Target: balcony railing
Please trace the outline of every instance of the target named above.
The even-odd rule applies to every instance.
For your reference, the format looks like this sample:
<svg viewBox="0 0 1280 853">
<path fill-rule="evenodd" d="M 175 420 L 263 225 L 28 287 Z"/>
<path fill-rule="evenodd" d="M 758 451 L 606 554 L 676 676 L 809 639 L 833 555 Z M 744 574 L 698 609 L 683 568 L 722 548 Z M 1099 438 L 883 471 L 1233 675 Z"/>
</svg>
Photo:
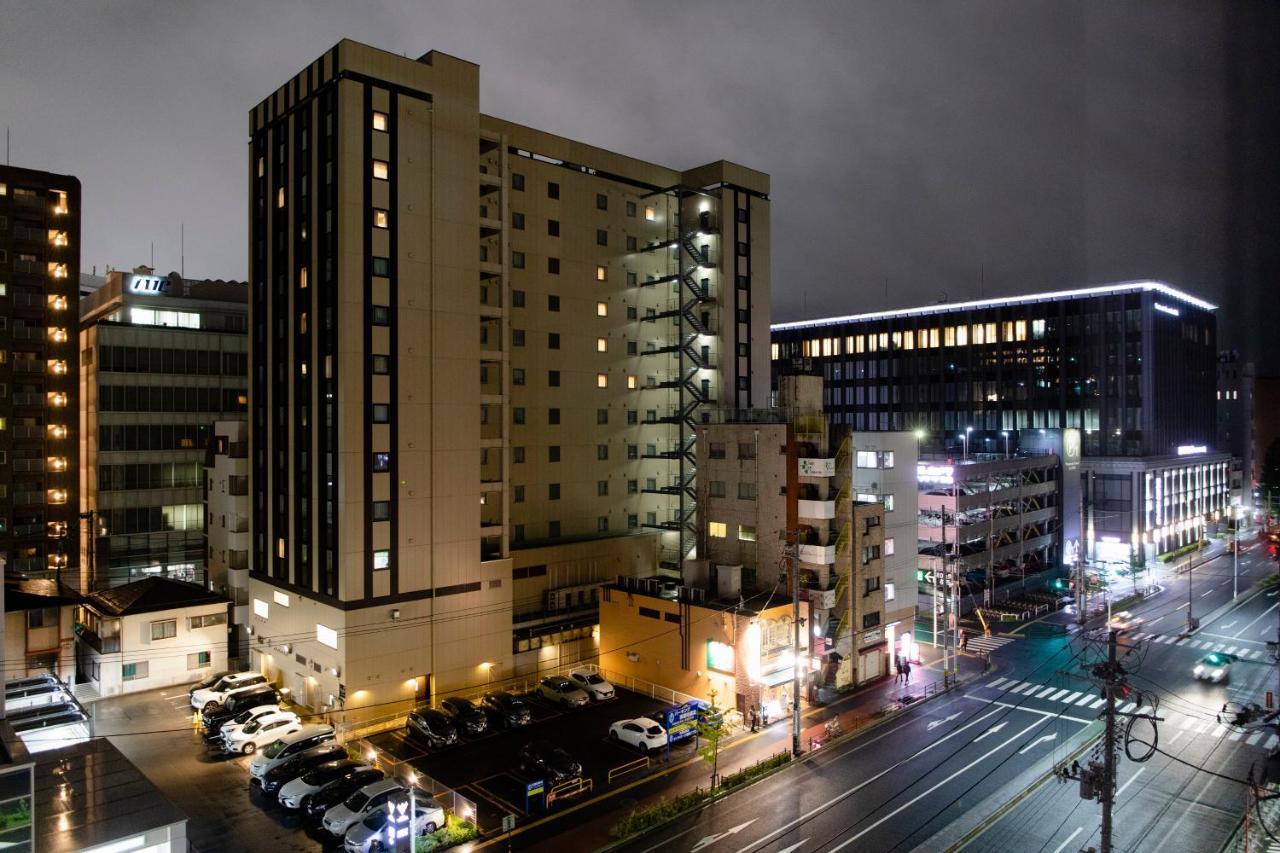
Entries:
<svg viewBox="0 0 1280 853">
<path fill-rule="evenodd" d="M 118 636 L 103 638 L 80 622 L 75 625 L 75 632 L 78 637 L 101 654 L 115 653 L 120 651 L 120 640 Z"/>
</svg>

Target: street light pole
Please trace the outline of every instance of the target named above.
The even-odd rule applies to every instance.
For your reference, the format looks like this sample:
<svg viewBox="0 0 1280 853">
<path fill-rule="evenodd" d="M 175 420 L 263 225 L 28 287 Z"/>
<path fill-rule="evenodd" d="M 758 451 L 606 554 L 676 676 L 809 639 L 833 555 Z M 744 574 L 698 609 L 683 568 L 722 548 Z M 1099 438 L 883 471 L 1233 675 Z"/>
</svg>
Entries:
<svg viewBox="0 0 1280 853">
<path fill-rule="evenodd" d="M 1004 440 L 1005 458 L 1008 459 L 1009 457 L 1009 434 L 1007 430 L 1003 430 L 1001 434 Z"/>
<path fill-rule="evenodd" d="M 972 431 L 972 427 L 966 427 L 965 432 L 961 435 L 963 442 L 963 460 L 967 461 L 969 435 Z"/>
<path fill-rule="evenodd" d="M 1193 606 L 1192 591 L 1192 575 L 1194 554 L 1189 555 L 1187 572 L 1188 578 L 1188 594 L 1187 631 L 1188 635 L 1194 628 L 1194 619 L 1192 613 Z"/>
</svg>

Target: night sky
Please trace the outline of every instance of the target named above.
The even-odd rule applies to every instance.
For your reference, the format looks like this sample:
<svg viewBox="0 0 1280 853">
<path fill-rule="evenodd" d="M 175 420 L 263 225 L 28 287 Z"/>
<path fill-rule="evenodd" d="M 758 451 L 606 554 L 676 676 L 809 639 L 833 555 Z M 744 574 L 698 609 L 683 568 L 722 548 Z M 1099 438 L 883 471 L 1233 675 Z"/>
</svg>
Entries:
<svg viewBox="0 0 1280 853">
<path fill-rule="evenodd" d="M 186 272 L 195 277 L 244 278 L 246 267 L 247 110 L 344 36 L 415 57 L 433 48 L 479 63 L 484 112 L 681 169 L 724 157 L 772 174 L 774 319 L 781 320 L 1141 278 L 1160 278 L 1224 305 L 1222 344 L 1264 355 L 1262 314 L 1280 294 L 1277 103 L 1280 74 L 1279 4 L 1264 2 L 906 2 L 460 2 L 132 2 L 52 4 L 0 2 L 0 119 L 11 131 L 11 164 L 79 175 L 84 185 L 84 271 L 147 263 L 153 242 L 160 271 L 179 267 L 179 223 L 186 224 Z"/>
</svg>

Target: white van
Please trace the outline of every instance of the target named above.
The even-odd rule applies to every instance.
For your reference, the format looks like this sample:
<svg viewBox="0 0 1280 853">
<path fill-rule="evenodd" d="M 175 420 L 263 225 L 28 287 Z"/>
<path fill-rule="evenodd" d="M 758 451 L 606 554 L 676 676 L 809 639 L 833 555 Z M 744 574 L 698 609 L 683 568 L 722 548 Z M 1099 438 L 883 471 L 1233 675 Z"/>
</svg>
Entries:
<svg viewBox="0 0 1280 853">
<path fill-rule="evenodd" d="M 208 711 L 220 706 L 232 695 L 238 692 L 243 692 L 244 688 L 259 687 L 267 683 L 266 676 L 256 672 L 245 672 L 225 675 L 209 686 L 192 691 L 190 695 L 191 706 L 197 710 Z"/>
</svg>

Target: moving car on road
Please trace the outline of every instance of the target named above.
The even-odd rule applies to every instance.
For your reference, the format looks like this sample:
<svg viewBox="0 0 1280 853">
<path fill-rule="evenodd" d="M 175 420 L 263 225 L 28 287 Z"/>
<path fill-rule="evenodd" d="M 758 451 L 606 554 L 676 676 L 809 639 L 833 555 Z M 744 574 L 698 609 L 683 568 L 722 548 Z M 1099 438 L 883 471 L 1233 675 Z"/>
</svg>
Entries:
<svg viewBox="0 0 1280 853">
<path fill-rule="evenodd" d="M 488 694 L 484 697 L 481 704 L 488 711 L 491 723 L 503 728 L 513 728 L 525 726 L 531 722 L 532 716 L 529 706 L 522 700 L 507 692 L 497 692 Z"/>
<path fill-rule="evenodd" d="M 542 678 L 539 685 L 539 692 L 546 699 L 565 708 L 579 707 L 587 705 L 590 700 L 586 692 L 581 689 L 571 680 L 562 676 L 550 676 Z"/>
<path fill-rule="evenodd" d="M 555 785 L 581 778 L 582 772 L 581 765 L 570 756 L 568 752 L 548 741 L 538 740 L 530 743 L 521 749 L 519 756 L 521 771 L 535 779 L 541 778 L 549 784 Z"/>
<path fill-rule="evenodd" d="M 591 701 L 603 701 L 615 698 L 615 688 L 597 672 L 589 669 L 574 669 L 569 676 L 570 680 L 580 689 L 587 693 Z"/>
<path fill-rule="evenodd" d="M 1127 610 L 1114 613 L 1109 621 L 1108 626 L 1113 629 L 1123 631 L 1131 631 L 1135 630 L 1143 624 L 1143 618 L 1140 616 L 1136 616 Z"/>
<path fill-rule="evenodd" d="M 1217 684 L 1229 682 L 1231 665 L 1238 659 L 1234 656 L 1223 652 L 1214 652 L 1203 656 L 1194 668 L 1193 673 L 1198 680 L 1205 680 Z"/>
<path fill-rule="evenodd" d="M 488 730 L 488 719 L 483 711 L 468 700 L 463 698 L 447 698 L 441 704 L 441 708 L 449 717 L 459 732 L 467 736 L 475 737 L 484 733 Z"/>
<path fill-rule="evenodd" d="M 407 790 L 403 782 L 397 779 L 386 778 L 372 783 L 352 794 L 340 804 L 329 809 L 325 814 L 321 824 L 326 831 L 338 838 L 343 838 L 348 830 L 369 814 L 377 810 L 397 795 L 404 794 L 407 801 Z"/>
<path fill-rule="evenodd" d="M 419 837 L 429 835 L 444 825 L 445 815 L 443 807 L 435 800 L 414 798 L 412 817 L 409 812 L 410 800 L 405 794 L 403 799 L 395 799 L 367 816 L 348 830 L 344 839 L 344 850 L 348 853 L 369 853 L 389 849 L 398 849 L 399 842 L 412 836 Z"/>
<path fill-rule="evenodd" d="M 649 718 L 642 717 L 629 720 L 624 720 L 613 723 L 609 731 L 610 738 L 639 749 L 642 754 L 647 754 L 650 750 L 659 749 L 666 746 L 668 738 L 667 732 L 655 721 Z"/>
</svg>

